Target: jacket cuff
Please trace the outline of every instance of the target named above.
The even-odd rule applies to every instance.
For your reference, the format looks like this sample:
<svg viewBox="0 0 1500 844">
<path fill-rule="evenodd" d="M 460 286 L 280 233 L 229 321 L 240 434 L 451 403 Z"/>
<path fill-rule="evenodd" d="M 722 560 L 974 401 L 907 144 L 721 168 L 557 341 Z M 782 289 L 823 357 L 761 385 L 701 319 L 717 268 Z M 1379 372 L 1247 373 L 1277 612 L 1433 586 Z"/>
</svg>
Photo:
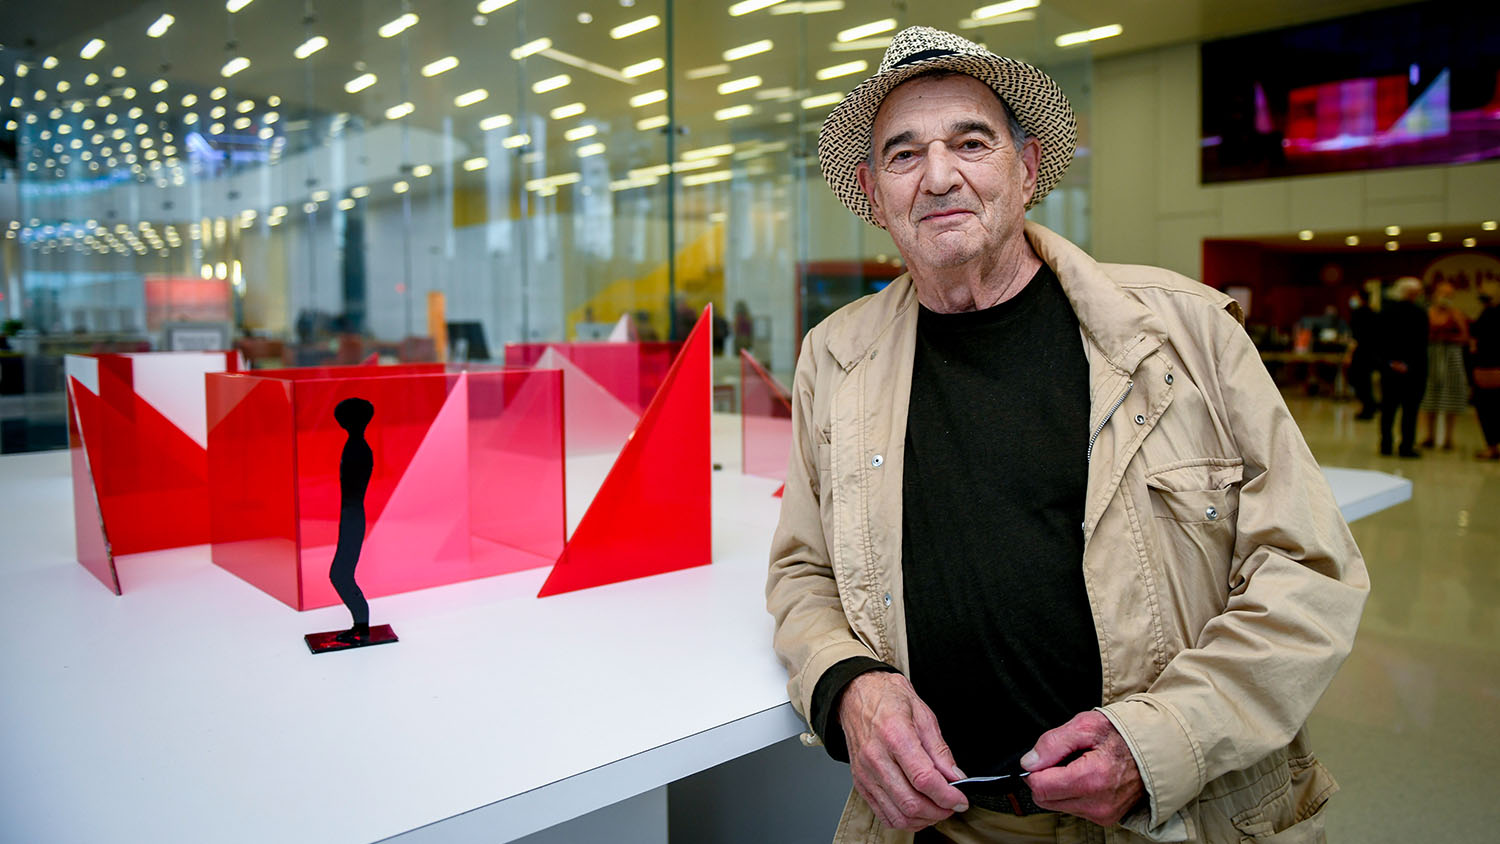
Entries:
<svg viewBox="0 0 1500 844">
<path fill-rule="evenodd" d="M 1145 692 L 1098 708 L 1110 721 L 1125 740 L 1132 753 L 1148 797 L 1150 829 L 1161 828 L 1181 809 L 1201 793 L 1204 786 L 1204 760 L 1181 720 L 1168 704 Z"/>
<path fill-rule="evenodd" d="M 854 679 L 868 672 L 898 672 L 893 666 L 868 657 L 860 656 L 843 660 L 833 666 L 819 678 L 815 686 L 809 717 L 810 726 L 823 745 L 829 756 L 836 761 L 849 762 L 847 743 L 838 714 L 840 702 L 844 692 Z"/>
<path fill-rule="evenodd" d="M 814 704 L 815 690 L 818 680 L 833 666 L 847 659 L 858 657 L 878 659 L 873 652 L 853 636 L 833 641 L 816 650 L 803 664 L 788 688 L 792 703 L 810 727 Z"/>
</svg>

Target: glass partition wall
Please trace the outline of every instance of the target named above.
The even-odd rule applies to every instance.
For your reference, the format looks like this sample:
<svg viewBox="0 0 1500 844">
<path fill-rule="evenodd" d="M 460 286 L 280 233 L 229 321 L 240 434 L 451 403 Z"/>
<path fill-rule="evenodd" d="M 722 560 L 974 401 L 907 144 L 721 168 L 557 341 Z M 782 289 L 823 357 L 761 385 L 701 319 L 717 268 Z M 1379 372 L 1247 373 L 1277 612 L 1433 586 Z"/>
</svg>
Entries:
<svg viewBox="0 0 1500 844">
<path fill-rule="evenodd" d="M 238 344 L 257 365 L 352 363 L 367 359 L 498 359 L 506 341 L 603 339 L 622 321 L 641 339 L 681 338 L 704 305 L 714 304 L 725 359 L 748 348 L 782 379 L 790 373 L 802 333 L 834 309 L 902 272 L 889 236 L 849 215 L 822 182 L 816 159 L 817 129 L 844 92 L 875 70 L 893 32 L 916 23 L 948 29 L 1049 70 L 1072 98 L 1081 120 L 1080 150 L 1067 178 L 1030 216 L 1088 246 L 1089 47 L 1057 47 L 1056 36 L 1082 28 L 1042 2 L 964 2 L 652 0 L 231 0 L 226 4 L 152 0 L 99 24 L 48 21 L 43 37 L 27 38 L 28 21 L 10 20 L 0 59 L 0 167 L 0 225 L 5 226 L 0 306 L 13 355 L 28 361 L 0 378 L 0 392 L 60 396 L 59 354 Z M 12 433 L 0 450 L 60 444 L 61 404 L 32 402 L 9 413 Z M 726 362 L 715 375 L 737 381 L 739 364 Z M 15 436 L 18 414 L 32 435 Z"/>
</svg>

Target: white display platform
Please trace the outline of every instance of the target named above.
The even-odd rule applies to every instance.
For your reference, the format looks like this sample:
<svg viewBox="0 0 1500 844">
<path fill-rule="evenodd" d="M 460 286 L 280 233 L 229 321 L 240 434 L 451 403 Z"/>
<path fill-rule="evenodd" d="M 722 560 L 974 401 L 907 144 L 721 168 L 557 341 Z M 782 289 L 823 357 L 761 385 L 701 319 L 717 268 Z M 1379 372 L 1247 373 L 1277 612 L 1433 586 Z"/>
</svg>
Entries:
<svg viewBox="0 0 1500 844">
<path fill-rule="evenodd" d="M 276 842 L 508 841 L 637 796 L 796 735 L 804 728 L 787 703 L 784 674 L 770 649 L 771 621 L 762 604 L 767 551 L 779 508 L 775 482 L 738 474 L 737 417 L 715 416 L 715 453 L 726 468 L 714 477 L 714 565 L 537 600 L 546 568 L 374 600 L 371 621 L 395 626 L 400 644 L 312 657 L 301 635 L 348 625 L 343 607 L 298 613 L 211 564 L 206 545 L 128 557 L 119 566 L 125 596 L 114 596 L 75 561 L 69 467 L 66 452 L 0 456 L 0 765 L 0 839 L 9 841 Z M 1345 514 L 1355 518 L 1410 498 L 1411 482 L 1382 473 L 1329 469 L 1328 475 Z"/>
</svg>

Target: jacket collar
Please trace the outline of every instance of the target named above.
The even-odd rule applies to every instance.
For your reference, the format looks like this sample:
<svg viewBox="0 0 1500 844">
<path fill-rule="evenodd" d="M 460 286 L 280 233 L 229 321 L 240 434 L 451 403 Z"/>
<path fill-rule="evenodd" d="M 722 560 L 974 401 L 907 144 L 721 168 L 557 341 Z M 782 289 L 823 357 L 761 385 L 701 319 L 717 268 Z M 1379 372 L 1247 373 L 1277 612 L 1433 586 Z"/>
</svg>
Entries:
<svg viewBox="0 0 1500 844">
<path fill-rule="evenodd" d="M 1163 322 L 1133 297 L 1126 293 L 1092 257 L 1063 237 L 1038 224 L 1028 221 L 1024 232 L 1037 254 L 1056 273 L 1084 331 L 1112 366 L 1124 372 L 1132 372 L 1141 359 L 1160 346 L 1167 334 Z M 918 312 L 916 294 L 909 273 L 902 273 L 883 290 L 838 313 L 839 319 L 831 325 L 827 349 L 847 372 L 862 359 L 884 335 L 903 320 L 914 321 Z"/>
</svg>

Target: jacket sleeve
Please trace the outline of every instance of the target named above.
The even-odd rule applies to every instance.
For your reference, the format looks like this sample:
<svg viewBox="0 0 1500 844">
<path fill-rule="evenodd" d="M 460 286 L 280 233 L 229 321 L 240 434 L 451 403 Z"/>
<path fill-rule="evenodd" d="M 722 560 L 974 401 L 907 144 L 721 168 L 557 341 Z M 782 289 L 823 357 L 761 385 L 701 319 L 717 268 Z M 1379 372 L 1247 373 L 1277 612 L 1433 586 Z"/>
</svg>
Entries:
<svg viewBox="0 0 1500 844">
<path fill-rule="evenodd" d="M 1101 707 L 1132 748 L 1149 796 L 1150 827 L 1159 827 L 1218 776 L 1249 766 L 1292 740 L 1351 649 L 1369 586 L 1364 563 L 1328 485 L 1248 336 L 1230 316 L 1219 312 L 1207 340 L 1216 344 L 1221 409 L 1245 463 L 1227 605 L 1202 631 L 1194 645 L 1176 655 L 1148 690 Z"/>
<path fill-rule="evenodd" d="M 854 635 L 839 597 L 833 562 L 820 513 L 820 490 L 817 458 L 819 442 L 828 447 L 813 416 L 813 392 L 817 374 L 815 330 L 803 342 L 792 390 L 793 435 L 779 522 L 773 538 L 766 592 L 768 609 L 775 621 L 774 647 L 789 675 L 788 692 L 791 702 L 805 721 L 811 718 L 812 698 L 819 678 L 833 665 L 851 657 L 879 658 Z"/>
</svg>

